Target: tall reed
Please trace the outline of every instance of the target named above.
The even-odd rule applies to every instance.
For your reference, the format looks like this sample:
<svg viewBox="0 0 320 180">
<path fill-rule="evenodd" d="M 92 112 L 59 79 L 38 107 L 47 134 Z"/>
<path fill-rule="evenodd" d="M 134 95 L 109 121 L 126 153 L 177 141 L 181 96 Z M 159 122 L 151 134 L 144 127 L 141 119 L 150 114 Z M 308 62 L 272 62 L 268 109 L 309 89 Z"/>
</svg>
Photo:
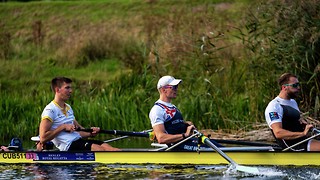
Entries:
<svg viewBox="0 0 320 180">
<path fill-rule="evenodd" d="M 301 108 L 305 111 L 317 112 L 318 108 L 316 104 L 316 99 L 320 94 L 320 74 L 319 67 L 320 65 L 318 60 L 320 56 L 318 50 L 320 46 L 319 42 L 320 38 L 318 31 L 320 27 L 318 22 L 320 6 L 317 1 L 272 1 L 255 3 L 247 15 L 248 19 L 245 24 L 247 29 L 243 36 L 243 40 L 247 46 L 247 50 L 251 50 L 252 60 L 252 65 L 256 67 L 257 71 L 252 71 L 254 77 L 261 76 L 266 78 L 261 79 L 261 85 L 267 87 L 274 87 L 274 91 L 266 92 L 269 94 L 275 95 L 278 90 L 275 81 L 278 76 L 285 72 L 291 72 L 297 74 L 302 84 Z M 255 8 L 259 5 L 259 9 Z M 320 116 L 318 113 L 316 116 Z"/>
<path fill-rule="evenodd" d="M 51 79 L 55 76 L 68 76 L 74 80 L 74 95 L 68 102 L 73 107 L 77 119 L 84 127 L 97 126 L 107 129 L 136 130 L 151 129 L 148 114 L 153 104 L 159 97 L 156 87 L 157 82 L 160 77 L 168 74 L 183 79 L 183 83 L 179 86 L 178 97 L 172 101 L 182 112 L 185 119 L 193 121 L 198 128 L 248 130 L 256 123 L 264 123 L 264 109 L 269 101 L 278 91 L 275 82 L 276 76 L 284 71 L 291 70 L 299 75 L 303 83 L 303 103 L 302 110 L 320 112 L 312 107 L 319 107 L 312 99 L 319 96 L 319 65 L 317 61 L 318 37 L 316 31 L 318 27 L 315 20 L 317 16 L 316 11 L 319 6 L 306 3 L 301 7 L 307 7 L 307 14 L 295 3 L 281 2 L 253 4 L 260 7 L 251 9 L 251 14 L 244 16 L 243 7 L 247 2 L 227 2 L 222 3 L 203 0 L 179 2 L 173 1 L 131 2 L 72 2 L 48 3 L 34 2 L 34 4 L 1 6 L 5 14 L 12 14 L 2 20 L 12 39 L 6 41 L 9 46 L 0 46 L 1 51 L 10 55 L 0 59 L 1 70 L 0 75 L 0 134 L 3 141 L 15 136 L 27 139 L 31 136 L 37 135 L 41 112 L 45 106 L 54 98 L 49 88 Z M 71 13 L 84 10 L 89 13 L 84 14 Z M 298 27 L 293 23 L 297 18 L 300 22 Z M 39 26 L 32 26 L 41 19 Z M 33 12 L 37 12 L 34 19 Z"/>
</svg>

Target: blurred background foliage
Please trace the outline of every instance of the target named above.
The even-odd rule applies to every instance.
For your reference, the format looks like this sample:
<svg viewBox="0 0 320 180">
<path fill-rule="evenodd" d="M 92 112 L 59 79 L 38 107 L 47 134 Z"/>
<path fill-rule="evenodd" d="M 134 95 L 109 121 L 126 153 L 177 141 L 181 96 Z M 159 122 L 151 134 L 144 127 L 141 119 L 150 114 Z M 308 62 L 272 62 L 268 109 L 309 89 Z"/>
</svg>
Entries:
<svg viewBox="0 0 320 180">
<path fill-rule="evenodd" d="M 180 1 L 156 0 L 139 1 L 135 0 L 107 1 L 48 1 L 4 2 L 0 3 L 0 98 L 1 105 L 0 114 L 0 133 L 3 141 L 15 136 L 27 139 L 37 134 L 42 110 L 53 98 L 53 94 L 50 90 L 50 80 L 56 76 L 67 76 L 74 80 L 74 95 L 70 102 L 80 123 L 85 127 L 98 126 L 104 129 L 137 130 L 151 129 L 148 114 L 150 109 L 159 96 L 156 87 L 157 82 L 160 77 L 168 74 L 184 80 L 179 88 L 178 97 L 174 102 L 183 113 L 185 119 L 193 121 L 198 129 L 251 130 L 256 124 L 264 123 L 264 110 L 270 100 L 277 96 L 279 89 L 275 80 L 284 72 L 296 73 L 302 83 L 302 92 L 299 101 L 302 113 L 319 118 L 319 84 L 320 80 L 319 49 L 319 15 L 320 5 L 316 0 L 304 1 L 278 1 L 274 0 L 262 1 L 233 1 L 186 0 Z"/>
</svg>

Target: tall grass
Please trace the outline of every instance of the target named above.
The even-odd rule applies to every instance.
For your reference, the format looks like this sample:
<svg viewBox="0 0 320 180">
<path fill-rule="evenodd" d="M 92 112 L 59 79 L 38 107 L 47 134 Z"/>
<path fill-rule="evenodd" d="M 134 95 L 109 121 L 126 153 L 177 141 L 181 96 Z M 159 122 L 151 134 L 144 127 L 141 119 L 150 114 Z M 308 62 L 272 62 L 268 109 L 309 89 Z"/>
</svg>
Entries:
<svg viewBox="0 0 320 180">
<path fill-rule="evenodd" d="M 183 113 L 185 119 L 193 121 L 198 128 L 245 130 L 251 129 L 254 124 L 264 122 L 264 109 L 270 99 L 278 93 L 275 81 L 278 75 L 286 71 L 291 70 L 301 76 L 303 83 L 303 111 L 317 112 L 316 103 L 312 99 L 319 96 L 318 46 L 317 25 L 314 17 L 318 14 L 312 14 L 319 6 L 310 7 L 309 14 L 303 14 L 302 9 L 294 3 L 275 2 L 271 3 L 257 3 L 248 11 L 243 11 L 249 2 L 243 1 L 216 2 L 204 1 L 166 1 L 126 2 L 110 1 L 52 2 L 48 3 L 34 2 L 30 4 L 0 4 L 0 14 L 1 18 L 0 41 L 5 43 L 0 46 L 0 64 L 2 68 L 0 75 L 0 134 L 3 141 L 16 135 L 25 139 L 37 134 L 40 116 L 43 109 L 54 97 L 49 87 L 51 79 L 55 76 L 68 76 L 74 80 L 74 96 L 67 102 L 72 105 L 77 119 L 84 127 L 99 126 L 106 129 L 139 130 L 151 128 L 147 113 L 159 97 L 156 87 L 157 81 L 161 76 L 169 74 L 184 80 L 179 87 L 177 99 L 173 101 Z M 304 17 L 299 27 L 293 26 L 294 16 L 296 11 L 296 18 Z M 312 6 L 305 3 L 303 7 Z"/>
<path fill-rule="evenodd" d="M 316 100 L 320 94 L 319 50 L 320 46 L 319 41 L 320 38 L 319 33 L 320 24 L 318 23 L 320 6 L 317 1 L 270 1 L 253 4 L 253 7 L 259 6 L 259 10 L 249 11 L 246 26 L 247 30 L 242 37 L 252 56 L 252 65 L 258 70 L 249 72 L 255 77 L 260 76 L 264 77 L 261 81 L 261 85 L 265 87 L 274 87 L 275 91 L 269 91 L 268 94 L 276 94 L 278 90 L 275 86 L 275 80 L 282 72 L 291 72 L 297 74 L 302 84 L 301 107 L 307 111 L 314 112 L 315 117 L 319 117 L 319 107 L 317 107 Z"/>
</svg>

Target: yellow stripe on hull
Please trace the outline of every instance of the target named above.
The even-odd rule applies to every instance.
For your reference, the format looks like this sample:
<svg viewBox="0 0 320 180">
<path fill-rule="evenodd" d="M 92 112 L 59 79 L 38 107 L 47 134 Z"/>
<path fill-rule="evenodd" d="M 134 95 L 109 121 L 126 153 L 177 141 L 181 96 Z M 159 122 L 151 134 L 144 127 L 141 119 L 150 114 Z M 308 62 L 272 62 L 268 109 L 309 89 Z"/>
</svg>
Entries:
<svg viewBox="0 0 320 180">
<path fill-rule="evenodd" d="M 0 152 L 0 163 L 93 163 L 116 164 L 177 164 L 210 165 L 227 164 L 229 163 L 216 152 L 199 152 L 201 153 L 193 152 L 149 152 L 143 151 L 127 152 L 121 151 L 123 152 L 92 152 L 87 154 L 82 152 L 73 153 L 67 152 L 43 152 L 39 153 L 35 152 Z M 244 165 L 297 165 L 295 166 L 311 165 L 320 166 L 320 152 L 226 152 L 227 155 L 239 164 Z"/>
<path fill-rule="evenodd" d="M 128 153 L 116 152 L 108 154 L 98 153 L 96 154 L 97 162 L 102 163 L 116 163 L 139 164 L 144 163 L 167 164 L 206 164 L 211 165 L 226 164 L 230 164 L 216 152 L 200 152 L 200 155 L 196 152 L 130 152 Z M 239 164 L 246 165 L 295 165 L 299 166 L 306 165 L 320 165 L 320 153 L 306 152 L 227 152 L 226 154 L 232 159 Z"/>
</svg>

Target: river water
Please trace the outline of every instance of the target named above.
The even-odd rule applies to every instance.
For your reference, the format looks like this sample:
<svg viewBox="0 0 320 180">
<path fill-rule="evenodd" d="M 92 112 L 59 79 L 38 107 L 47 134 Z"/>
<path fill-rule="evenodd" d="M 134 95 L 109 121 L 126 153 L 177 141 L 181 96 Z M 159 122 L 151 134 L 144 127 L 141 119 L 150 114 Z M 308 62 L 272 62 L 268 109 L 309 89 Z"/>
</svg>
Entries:
<svg viewBox="0 0 320 180">
<path fill-rule="evenodd" d="M 12 165 L 2 164 L 0 167 L 0 179 L 35 179 L 39 180 L 50 179 L 58 180 L 95 179 L 223 179 L 238 180 L 264 179 L 268 180 L 275 179 L 291 180 L 312 179 L 320 179 L 320 168 L 316 167 L 257 167 L 266 173 L 264 175 L 253 175 L 235 171 L 230 169 L 228 165 L 212 166 L 192 166 L 188 165 L 184 166 L 156 165 L 152 164 L 140 165 L 116 165 L 94 164 L 78 164 L 70 165 L 48 164 L 50 165 L 42 164 L 26 164 Z"/>
</svg>

